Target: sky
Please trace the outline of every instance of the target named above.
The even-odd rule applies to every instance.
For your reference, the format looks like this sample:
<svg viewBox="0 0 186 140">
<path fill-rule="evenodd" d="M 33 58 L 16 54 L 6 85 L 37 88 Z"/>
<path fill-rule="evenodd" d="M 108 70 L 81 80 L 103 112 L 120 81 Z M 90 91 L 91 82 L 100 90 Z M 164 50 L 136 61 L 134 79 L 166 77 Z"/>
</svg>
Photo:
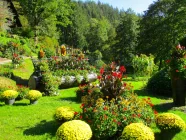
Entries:
<svg viewBox="0 0 186 140">
<path fill-rule="evenodd" d="M 149 5 L 153 3 L 153 2 L 157 0 L 99 0 L 102 3 L 106 3 L 113 6 L 114 8 L 117 7 L 121 10 L 122 9 L 127 10 L 129 8 L 133 9 L 136 13 L 138 13 L 142 14 L 144 13 L 142 12 L 147 10 Z M 98 0 L 90 0 L 93 1 L 97 2 Z M 85 0 L 80 0 L 83 1 L 87 1 Z"/>
</svg>

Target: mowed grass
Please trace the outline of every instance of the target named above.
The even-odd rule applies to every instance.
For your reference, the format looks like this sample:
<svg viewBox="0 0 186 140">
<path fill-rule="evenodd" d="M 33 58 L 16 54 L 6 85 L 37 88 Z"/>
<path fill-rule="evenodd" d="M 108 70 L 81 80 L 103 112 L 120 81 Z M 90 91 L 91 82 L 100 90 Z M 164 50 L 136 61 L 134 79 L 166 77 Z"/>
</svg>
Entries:
<svg viewBox="0 0 186 140">
<path fill-rule="evenodd" d="M 8 106 L 3 103 L 5 102 L 0 102 L 0 140 L 56 140 L 55 134 L 59 126 L 59 124 L 55 122 L 53 116 L 55 111 L 58 107 L 65 106 L 69 106 L 73 107 L 77 111 L 81 111 L 80 107 L 80 103 L 76 102 L 76 90 L 79 88 L 75 87 L 77 88 L 72 88 L 60 90 L 59 96 L 49 97 L 42 97 L 36 105 L 29 105 L 29 100 L 24 99 L 20 101 L 16 101 L 13 106 Z M 150 95 L 145 91 L 143 87 L 144 87 L 147 81 L 143 80 L 139 81 L 133 80 L 132 78 L 128 78 L 123 80 L 128 83 L 127 84 L 131 83 L 132 86 L 134 86 L 133 91 L 139 95 L 139 98 L 149 98 L 150 96 L 152 102 L 155 106 L 153 107 L 159 112 L 170 112 L 174 113 L 178 115 L 186 122 L 186 114 L 180 111 L 175 111 L 171 110 L 170 104 L 172 103 L 172 98 L 159 97 Z M 26 59 L 24 64 L 22 68 L 15 69 L 14 72 L 15 75 L 28 80 L 33 71 L 33 67 L 32 63 L 30 59 Z M 186 132 L 180 132 L 175 136 L 173 140 L 186 140 Z M 157 135 L 160 131 L 155 125 L 152 129 Z M 22 73 L 26 71 L 28 73 Z M 161 140 L 160 138 L 156 140 Z"/>
<path fill-rule="evenodd" d="M 4 102 L 0 102 L 0 140 L 50 140 L 55 139 L 55 134 L 59 125 L 54 121 L 53 116 L 55 112 L 56 108 L 63 106 L 69 106 L 73 107 L 76 111 L 80 111 L 80 103 L 75 102 L 75 92 L 77 88 L 71 88 L 64 90 L 60 90 L 60 94 L 59 96 L 49 97 L 42 97 L 36 105 L 29 105 L 29 100 L 24 99 L 20 101 L 16 101 L 14 105 L 12 106 L 5 105 Z"/>
</svg>

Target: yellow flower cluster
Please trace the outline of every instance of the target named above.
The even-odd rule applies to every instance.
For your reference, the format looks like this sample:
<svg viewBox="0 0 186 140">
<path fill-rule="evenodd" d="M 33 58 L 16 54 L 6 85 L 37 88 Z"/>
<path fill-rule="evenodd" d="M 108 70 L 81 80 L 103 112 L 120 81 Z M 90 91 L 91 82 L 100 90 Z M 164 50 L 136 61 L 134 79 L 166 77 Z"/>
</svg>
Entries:
<svg viewBox="0 0 186 140">
<path fill-rule="evenodd" d="M 61 107 L 57 108 L 55 114 L 54 113 L 54 118 L 59 121 L 68 121 L 74 118 L 74 112 L 73 108 L 66 106 Z"/>
<path fill-rule="evenodd" d="M 1 95 L 1 97 L 4 99 L 13 99 L 17 97 L 18 96 L 18 92 L 14 90 L 8 90 L 4 91 Z"/>
<path fill-rule="evenodd" d="M 69 121 L 64 123 L 58 128 L 57 133 L 56 131 L 57 140 L 90 140 L 92 136 L 92 131 L 90 127 L 86 122 L 79 120 L 71 120 L 73 121 Z"/>
<path fill-rule="evenodd" d="M 41 97 L 42 97 L 42 95 L 40 91 L 36 90 L 31 90 L 26 94 L 25 98 L 30 100 L 34 100 L 32 101 L 37 100 Z"/>
<path fill-rule="evenodd" d="M 148 127 L 142 123 L 133 123 L 125 127 L 122 133 L 121 140 L 153 140 L 155 139 L 153 131 Z"/>
<path fill-rule="evenodd" d="M 164 113 L 160 114 L 156 116 L 156 123 L 158 127 L 162 130 L 175 130 L 180 131 L 185 129 L 185 123 L 183 119 L 177 115 L 176 115 L 172 113 Z"/>
</svg>

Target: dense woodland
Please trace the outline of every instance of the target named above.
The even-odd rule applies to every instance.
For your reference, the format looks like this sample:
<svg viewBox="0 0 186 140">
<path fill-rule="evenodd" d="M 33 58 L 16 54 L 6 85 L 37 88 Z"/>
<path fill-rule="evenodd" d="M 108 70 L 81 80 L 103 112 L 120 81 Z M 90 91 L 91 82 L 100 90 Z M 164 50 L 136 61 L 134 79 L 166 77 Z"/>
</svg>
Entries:
<svg viewBox="0 0 186 140">
<path fill-rule="evenodd" d="M 102 59 L 101 64 L 104 62 L 106 63 L 114 60 L 118 60 L 125 65 L 130 65 L 133 56 L 143 53 L 147 55 L 151 54 L 155 56 L 156 65 L 157 63 L 161 69 L 162 65 L 162 61 L 166 59 L 170 55 L 172 48 L 180 42 L 184 42 L 186 21 L 186 10 L 185 8 L 186 0 L 160 0 L 153 2 L 145 12 L 142 15 L 135 13 L 132 9 L 120 10 L 109 5 L 99 2 L 88 1 L 84 2 L 80 1 L 64 0 L 13 0 L 11 1 L 7 0 L 7 4 L 1 2 L 0 9 L 3 16 L 0 17 L 0 26 L 1 32 L 6 32 L 18 35 L 29 40 L 28 46 L 33 52 L 37 52 L 39 48 L 43 48 L 54 53 L 57 46 L 62 44 L 66 44 L 74 48 L 79 48 L 87 52 L 96 59 Z M 22 26 L 20 27 L 16 26 L 13 17 L 15 16 L 15 12 L 11 11 L 9 6 L 10 2 L 13 2 L 15 9 Z"/>
</svg>

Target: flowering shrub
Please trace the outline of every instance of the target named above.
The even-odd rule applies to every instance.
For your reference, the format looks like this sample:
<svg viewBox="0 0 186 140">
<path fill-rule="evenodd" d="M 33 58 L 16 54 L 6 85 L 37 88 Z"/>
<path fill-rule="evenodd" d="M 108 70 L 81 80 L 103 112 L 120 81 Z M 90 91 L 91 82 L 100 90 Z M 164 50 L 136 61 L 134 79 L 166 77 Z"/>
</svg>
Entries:
<svg viewBox="0 0 186 140">
<path fill-rule="evenodd" d="M 142 123 L 133 123 L 125 127 L 122 133 L 122 135 L 120 139 L 123 140 L 153 140 L 155 139 L 153 131 L 151 130 L 152 129 L 146 126 Z"/>
<path fill-rule="evenodd" d="M 96 102 L 96 103 L 90 105 L 89 102 L 91 102 L 91 99 L 87 100 L 84 101 L 82 97 L 82 100 L 83 104 L 81 105 L 82 111 L 82 113 L 78 114 L 76 114 L 76 118 L 85 120 L 91 127 L 95 138 L 100 139 L 105 139 L 111 137 L 116 134 L 120 135 L 123 130 L 123 128 L 131 123 L 140 122 L 142 122 L 149 126 L 153 121 L 154 119 L 154 112 L 155 114 L 158 112 L 152 110 L 153 105 L 151 102 L 150 98 L 146 99 L 140 99 L 135 95 L 131 93 L 130 95 L 123 97 L 116 97 L 116 99 L 112 98 L 114 99 L 108 100 L 109 99 L 104 100 L 100 97 Z"/>
<path fill-rule="evenodd" d="M 100 75 L 98 77 L 99 81 L 99 85 L 101 89 L 101 92 L 103 92 L 105 98 L 107 96 L 110 98 L 108 99 L 116 98 L 116 96 L 121 95 L 128 89 L 124 88 L 126 87 L 126 83 L 123 83 L 122 80 L 123 73 L 126 72 L 126 68 L 123 66 L 117 67 L 117 66 L 113 61 L 110 66 L 111 67 L 108 67 L 105 71 L 104 68 L 101 68 L 100 71 Z"/>
<path fill-rule="evenodd" d="M 90 140 L 92 136 L 92 132 L 90 126 L 86 123 L 84 121 L 78 120 L 71 120 L 73 121 L 69 121 L 62 124 L 58 129 L 56 133 L 57 139 L 58 140 Z"/>
<path fill-rule="evenodd" d="M 164 113 L 157 115 L 156 119 L 156 123 L 157 125 L 161 130 L 162 131 L 166 131 L 166 130 L 170 132 L 177 132 L 181 131 L 185 129 L 185 123 L 179 116 L 172 113 Z"/>
<path fill-rule="evenodd" d="M 184 46 L 183 46 L 177 45 L 179 46 L 175 46 L 177 47 L 173 50 L 171 59 L 167 60 L 166 59 L 166 63 L 168 63 L 169 64 L 171 69 L 171 73 L 174 73 L 175 75 L 175 81 L 178 78 L 186 78 L 186 50 Z"/>
<path fill-rule="evenodd" d="M 46 95 L 51 96 L 58 95 L 58 88 L 61 82 L 59 77 L 53 76 L 51 72 L 44 72 L 42 75 L 42 79 L 41 81 L 43 85 L 43 90 L 45 94 Z"/>
<path fill-rule="evenodd" d="M 14 99 L 18 96 L 18 92 L 14 90 L 7 90 L 5 91 L 1 94 L 1 97 L 4 99 Z"/>
<path fill-rule="evenodd" d="M 21 56 L 15 53 L 13 53 L 12 62 L 14 64 L 22 64 L 20 63 L 24 60 L 23 59 L 22 57 L 19 57 Z"/>
<path fill-rule="evenodd" d="M 54 116 L 55 119 L 60 122 L 65 122 L 73 119 L 74 117 L 75 110 L 74 112 L 73 108 L 65 106 L 64 106 L 62 107 L 57 108 L 55 113 Z"/>
<path fill-rule="evenodd" d="M 29 92 L 29 88 L 25 86 L 21 85 L 17 85 L 17 90 L 19 93 L 18 97 L 15 99 L 18 100 L 23 99 L 28 92 Z"/>
<path fill-rule="evenodd" d="M 80 85 L 78 90 L 76 92 L 76 96 L 78 101 L 82 101 L 84 104 L 91 105 L 95 104 L 96 100 L 99 98 L 103 98 L 103 94 L 100 90 L 100 88 L 99 88 L 94 85 L 82 84 L 84 85 Z"/>
<path fill-rule="evenodd" d="M 41 97 L 42 97 L 42 95 L 40 91 L 36 90 L 31 90 L 26 94 L 25 98 L 30 100 L 34 100 L 32 101 L 37 100 Z"/>
</svg>

